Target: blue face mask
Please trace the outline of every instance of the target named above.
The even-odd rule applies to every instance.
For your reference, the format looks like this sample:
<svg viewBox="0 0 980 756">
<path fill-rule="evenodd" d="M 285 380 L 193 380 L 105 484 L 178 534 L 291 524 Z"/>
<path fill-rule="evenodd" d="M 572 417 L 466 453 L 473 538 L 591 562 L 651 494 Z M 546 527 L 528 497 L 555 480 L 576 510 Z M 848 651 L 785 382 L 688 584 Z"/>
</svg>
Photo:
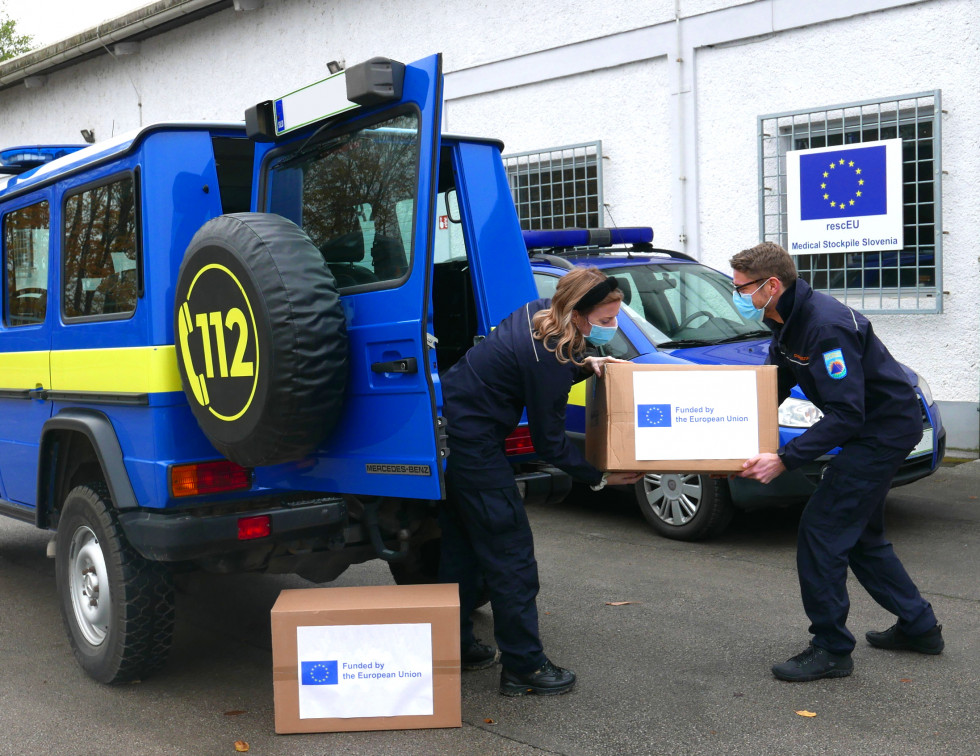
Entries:
<svg viewBox="0 0 980 756">
<path fill-rule="evenodd" d="M 741 315 L 748 320 L 758 322 L 763 320 L 765 309 L 773 297 L 770 296 L 763 308 L 756 308 L 752 301 L 752 296 L 762 288 L 767 283 L 769 278 L 754 291 L 749 294 L 743 294 L 733 290 L 733 302 L 736 308 Z"/>
<path fill-rule="evenodd" d="M 605 327 L 594 324 L 589 321 L 591 328 L 590 333 L 585 338 L 589 343 L 595 346 L 601 346 L 607 344 L 615 335 L 618 329 L 618 322 L 611 326 Z"/>
</svg>

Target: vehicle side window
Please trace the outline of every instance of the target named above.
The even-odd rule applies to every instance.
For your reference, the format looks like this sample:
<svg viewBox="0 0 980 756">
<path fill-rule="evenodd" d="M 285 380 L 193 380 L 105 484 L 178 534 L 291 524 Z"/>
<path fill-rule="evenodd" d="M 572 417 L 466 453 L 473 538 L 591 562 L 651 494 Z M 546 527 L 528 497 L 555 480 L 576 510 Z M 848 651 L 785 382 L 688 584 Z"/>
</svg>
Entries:
<svg viewBox="0 0 980 756">
<path fill-rule="evenodd" d="M 65 318 L 94 316 L 125 315 L 135 311 L 138 292 L 136 202 L 133 177 L 127 176 L 112 182 L 88 188 L 66 198 L 64 214 L 64 247 L 63 306 Z"/>
<path fill-rule="evenodd" d="M 48 201 L 44 201 L 7 213 L 3 218 L 3 242 L 5 258 L 6 284 L 6 296 L 4 322 L 10 326 L 36 324 L 44 321 L 47 308 L 50 215 Z"/>
<path fill-rule="evenodd" d="M 297 222 L 321 251 L 341 289 L 400 279 L 408 272 L 411 262 L 418 168 L 419 116 L 410 112 L 301 150 L 297 155 L 285 158 L 273 167 L 270 210 Z"/>
</svg>

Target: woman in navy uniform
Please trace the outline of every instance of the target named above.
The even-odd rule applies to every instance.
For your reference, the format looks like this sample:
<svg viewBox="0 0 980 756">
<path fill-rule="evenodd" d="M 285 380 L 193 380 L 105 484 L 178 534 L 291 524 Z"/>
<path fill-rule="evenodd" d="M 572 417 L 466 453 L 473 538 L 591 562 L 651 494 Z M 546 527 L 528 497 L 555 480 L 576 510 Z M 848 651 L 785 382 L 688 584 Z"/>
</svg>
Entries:
<svg viewBox="0 0 980 756">
<path fill-rule="evenodd" d="M 497 651 L 474 638 L 471 615 L 486 590 L 489 594 L 502 667 L 499 692 L 511 696 L 529 693 L 551 695 L 567 692 L 574 685 L 575 673 L 553 665 L 544 653 L 539 635 L 536 602 L 539 584 L 531 530 L 511 465 L 504 453 L 504 440 L 518 425 L 525 407 L 532 440 L 538 456 L 598 490 L 605 485 L 634 483 L 642 473 L 603 473 L 587 462 L 565 435 L 565 412 L 570 386 L 592 373 L 601 374 L 602 364 L 613 358 L 585 356 L 586 344 L 603 345 L 615 334 L 622 295 L 616 281 L 594 268 L 579 268 L 562 277 L 552 299 L 533 300 L 510 315 L 448 371 L 442 382 L 450 452 L 447 461 L 447 500 L 439 515 L 443 534 L 439 579 L 460 584 L 461 658 L 463 669 L 482 669 L 495 663 Z"/>
<path fill-rule="evenodd" d="M 899 363 L 889 353 L 865 317 L 826 294 L 815 292 L 798 275 L 790 254 L 769 241 L 733 256 L 734 302 L 748 319 L 763 320 L 774 332 L 768 360 L 778 367 L 779 402 L 785 399 L 795 383 L 825 416 L 774 454 L 763 453 L 747 461 L 742 476 L 765 483 L 840 446 L 805 508 L 799 525 L 797 561 L 803 604 L 811 623 L 812 643 L 804 652 L 771 669 L 777 678 L 792 682 L 851 675 L 854 638 L 845 626 L 849 607 L 846 583 L 848 565 L 870 596 L 899 619 L 889 630 L 865 634 L 872 647 L 940 654 L 945 643 L 931 606 L 920 594 L 884 534 L 884 505 L 893 477 L 922 436 L 923 424 L 916 395 Z"/>
</svg>

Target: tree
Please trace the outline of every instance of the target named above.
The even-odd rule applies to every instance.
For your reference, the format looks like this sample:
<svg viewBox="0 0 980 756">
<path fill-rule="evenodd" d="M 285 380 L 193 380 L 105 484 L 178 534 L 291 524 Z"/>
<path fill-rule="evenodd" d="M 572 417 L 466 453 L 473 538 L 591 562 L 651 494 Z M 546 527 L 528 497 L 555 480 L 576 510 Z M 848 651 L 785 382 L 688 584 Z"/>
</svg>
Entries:
<svg viewBox="0 0 980 756">
<path fill-rule="evenodd" d="M 29 35 L 18 35 L 16 27 L 16 21 L 8 17 L 5 4 L 0 3 L 0 62 L 7 60 L 29 51 L 33 48 L 33 37 Z"/>
</svg>

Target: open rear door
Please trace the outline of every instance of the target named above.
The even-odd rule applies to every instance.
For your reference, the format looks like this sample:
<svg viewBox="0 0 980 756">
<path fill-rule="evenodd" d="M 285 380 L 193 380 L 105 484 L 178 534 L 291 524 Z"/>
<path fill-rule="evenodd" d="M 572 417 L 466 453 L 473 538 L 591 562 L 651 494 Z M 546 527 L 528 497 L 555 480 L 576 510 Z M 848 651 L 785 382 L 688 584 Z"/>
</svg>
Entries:
<svg viewBox="0 0 980 756">
<path fill-rule="evenodd" d="M 265 105 L 275 118 L 276 142 L 259 146 L 258 209 L 283 215 L 301 226 L 320 250 L 336 279 L 348 331 L 350 372 L 341 415 L 334 431 L 313 455 L 298 462 L 256 469 L 256 483 L 263 485 L 356 494 L 436 499 L 443 496 L 444 433 L 432 373 L 435 367 L 426 326 L 430 289 L 442 97 L 441 56 L 437 55 L 405 66 L 402 81 L 393 80 L 391 90 L 372 85 L 370 64 L 388 65 L 398 79 L 399 64 L 378 59 Z M 348 97 L 351 89 L 382 90 L 376 97 L 368 91 L 361 104 L 329 104 L 330 92 L 342 92 L 346 75 Z M 248 118 L 263 120 L 253 109 Z"/>
</svg>

